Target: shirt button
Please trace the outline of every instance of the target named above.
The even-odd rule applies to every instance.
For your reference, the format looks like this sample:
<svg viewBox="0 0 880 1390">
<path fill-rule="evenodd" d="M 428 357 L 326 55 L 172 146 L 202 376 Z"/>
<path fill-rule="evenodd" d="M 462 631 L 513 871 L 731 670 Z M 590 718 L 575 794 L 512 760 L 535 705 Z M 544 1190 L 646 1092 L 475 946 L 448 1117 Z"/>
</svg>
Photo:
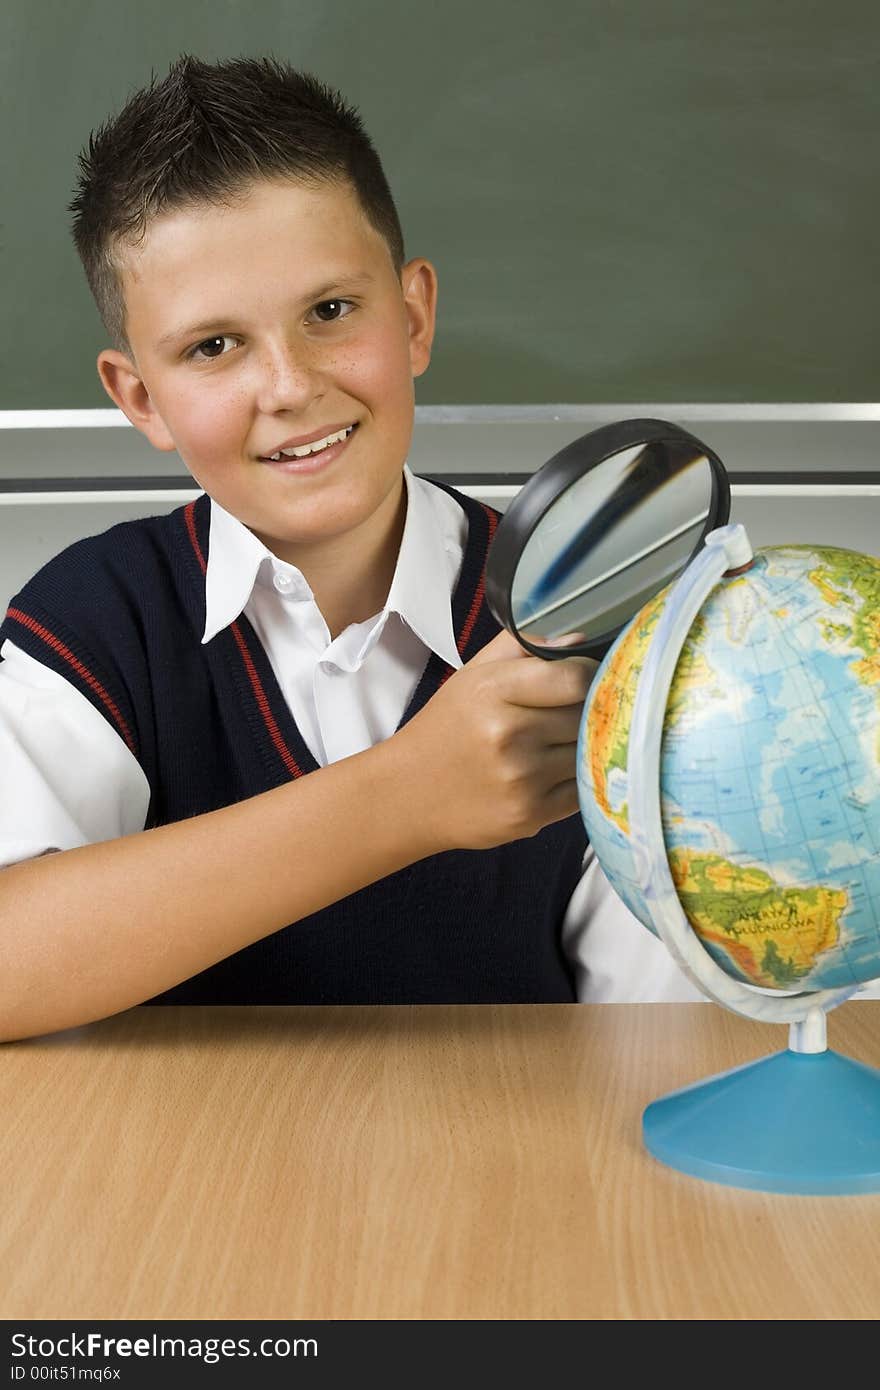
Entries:
<svg viewBox="0 0 880 1390">
<path fill-rule="evenodd" d="M 294 586 L 294 581 L 293 577 L 287 574 L 278 572 L 274 574 L 273 582 L 274 586 L 278 592 L 285 594 L 290 593 Z"/>
</svg>

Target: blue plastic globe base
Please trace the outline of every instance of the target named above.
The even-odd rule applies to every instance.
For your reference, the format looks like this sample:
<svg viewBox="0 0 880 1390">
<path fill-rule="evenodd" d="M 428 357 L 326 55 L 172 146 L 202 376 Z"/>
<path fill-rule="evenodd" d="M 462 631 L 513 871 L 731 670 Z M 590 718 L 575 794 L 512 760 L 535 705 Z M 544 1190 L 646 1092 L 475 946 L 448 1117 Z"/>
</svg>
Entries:
<svg viewBox="0 0 880 1390">
<path fill-rule="evenodd" d="M 880 1191 L 880 1071 L 830 1050 L 810 1054 L 787 1050 L 731 1070 L 672 1093 L 648 1105 L 643 1116 L 643 1137 L 648 1150 L 660 1161 L 691 1176 L 736 1187 L 780 1193 L 841 1194 Z"/>
</svg>

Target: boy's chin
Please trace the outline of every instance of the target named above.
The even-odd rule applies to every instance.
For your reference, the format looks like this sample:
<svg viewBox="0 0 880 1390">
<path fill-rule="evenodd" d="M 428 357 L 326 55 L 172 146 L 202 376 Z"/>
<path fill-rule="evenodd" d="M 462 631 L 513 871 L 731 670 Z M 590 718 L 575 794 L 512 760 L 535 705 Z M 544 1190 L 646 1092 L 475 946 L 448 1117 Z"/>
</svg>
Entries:
<svg viewBox="0 0 880 1390">
<path fill-rule="evenodd" d="M 277 516 L 267 520 L 265 525 L 245 523 L 255 536 L 279 559 L 293 560 L 292 552 L 301 552 L 307 549 L 316 550 L 326 546 L 331 547 L 347 538 L 354 541 L 359 533 L 364 536 L 373 529 L 368 525 L 376 514 L 376 509 L 366 508 L 362 510 L 353 509 L 335 517 L 324 516 L 315 520 L 312 524 L 301 518 L 286 527 Z M 379 529 L 384 532 L 386 526 L 379 521 Z"/>
</svg>

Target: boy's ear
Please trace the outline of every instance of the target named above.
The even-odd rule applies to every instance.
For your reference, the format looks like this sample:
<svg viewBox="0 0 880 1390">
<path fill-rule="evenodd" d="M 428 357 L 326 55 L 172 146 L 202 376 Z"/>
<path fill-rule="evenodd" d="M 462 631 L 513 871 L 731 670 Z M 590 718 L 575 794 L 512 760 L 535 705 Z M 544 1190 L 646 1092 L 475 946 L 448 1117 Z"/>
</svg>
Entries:
<svg viewBox="0 0 880 1390">
<path fill-rule="evenodd" d="M 429 365 L 435 328 L 437 297 L 437 274 L 433 265 L 422 257 L 408 262 L 402 269 L 401 282 L 409 326 L 409 338 L 412 372 L 414 377 L 421 375 Z"/>
<path fill-rule="evenodd" d="M 106 392 L 136 428 L 144 434 L 156 449 L 165 452 L 174 451 L 177 447 L 153 403 L 136 367 L 126 355 L 114 349 L 105 349 L 97 357 L 98 374 Z"/>
</svg>

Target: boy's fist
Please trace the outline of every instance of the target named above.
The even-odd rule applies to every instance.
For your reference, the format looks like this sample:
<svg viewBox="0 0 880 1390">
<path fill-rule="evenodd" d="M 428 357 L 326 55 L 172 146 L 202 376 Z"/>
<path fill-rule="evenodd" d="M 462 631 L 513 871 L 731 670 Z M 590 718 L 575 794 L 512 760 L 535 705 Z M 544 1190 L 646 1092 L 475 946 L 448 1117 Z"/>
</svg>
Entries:
<svg viewBox="0 0 880 1390">
<path fill-rule="evenodd" d="M 578 807 L 575 764 L 576 744 L 584 700 L 598 663 L 587 658 L 547 661 L 529 655 L 511 635 L 503 631 L 455 674 L 396 737 L 407 741 L 418 786 L 419 813 L 427 816 L 439 849 L 488 848 L 533 834 L 550 823 L 571 815 Z"/>
</svg>

